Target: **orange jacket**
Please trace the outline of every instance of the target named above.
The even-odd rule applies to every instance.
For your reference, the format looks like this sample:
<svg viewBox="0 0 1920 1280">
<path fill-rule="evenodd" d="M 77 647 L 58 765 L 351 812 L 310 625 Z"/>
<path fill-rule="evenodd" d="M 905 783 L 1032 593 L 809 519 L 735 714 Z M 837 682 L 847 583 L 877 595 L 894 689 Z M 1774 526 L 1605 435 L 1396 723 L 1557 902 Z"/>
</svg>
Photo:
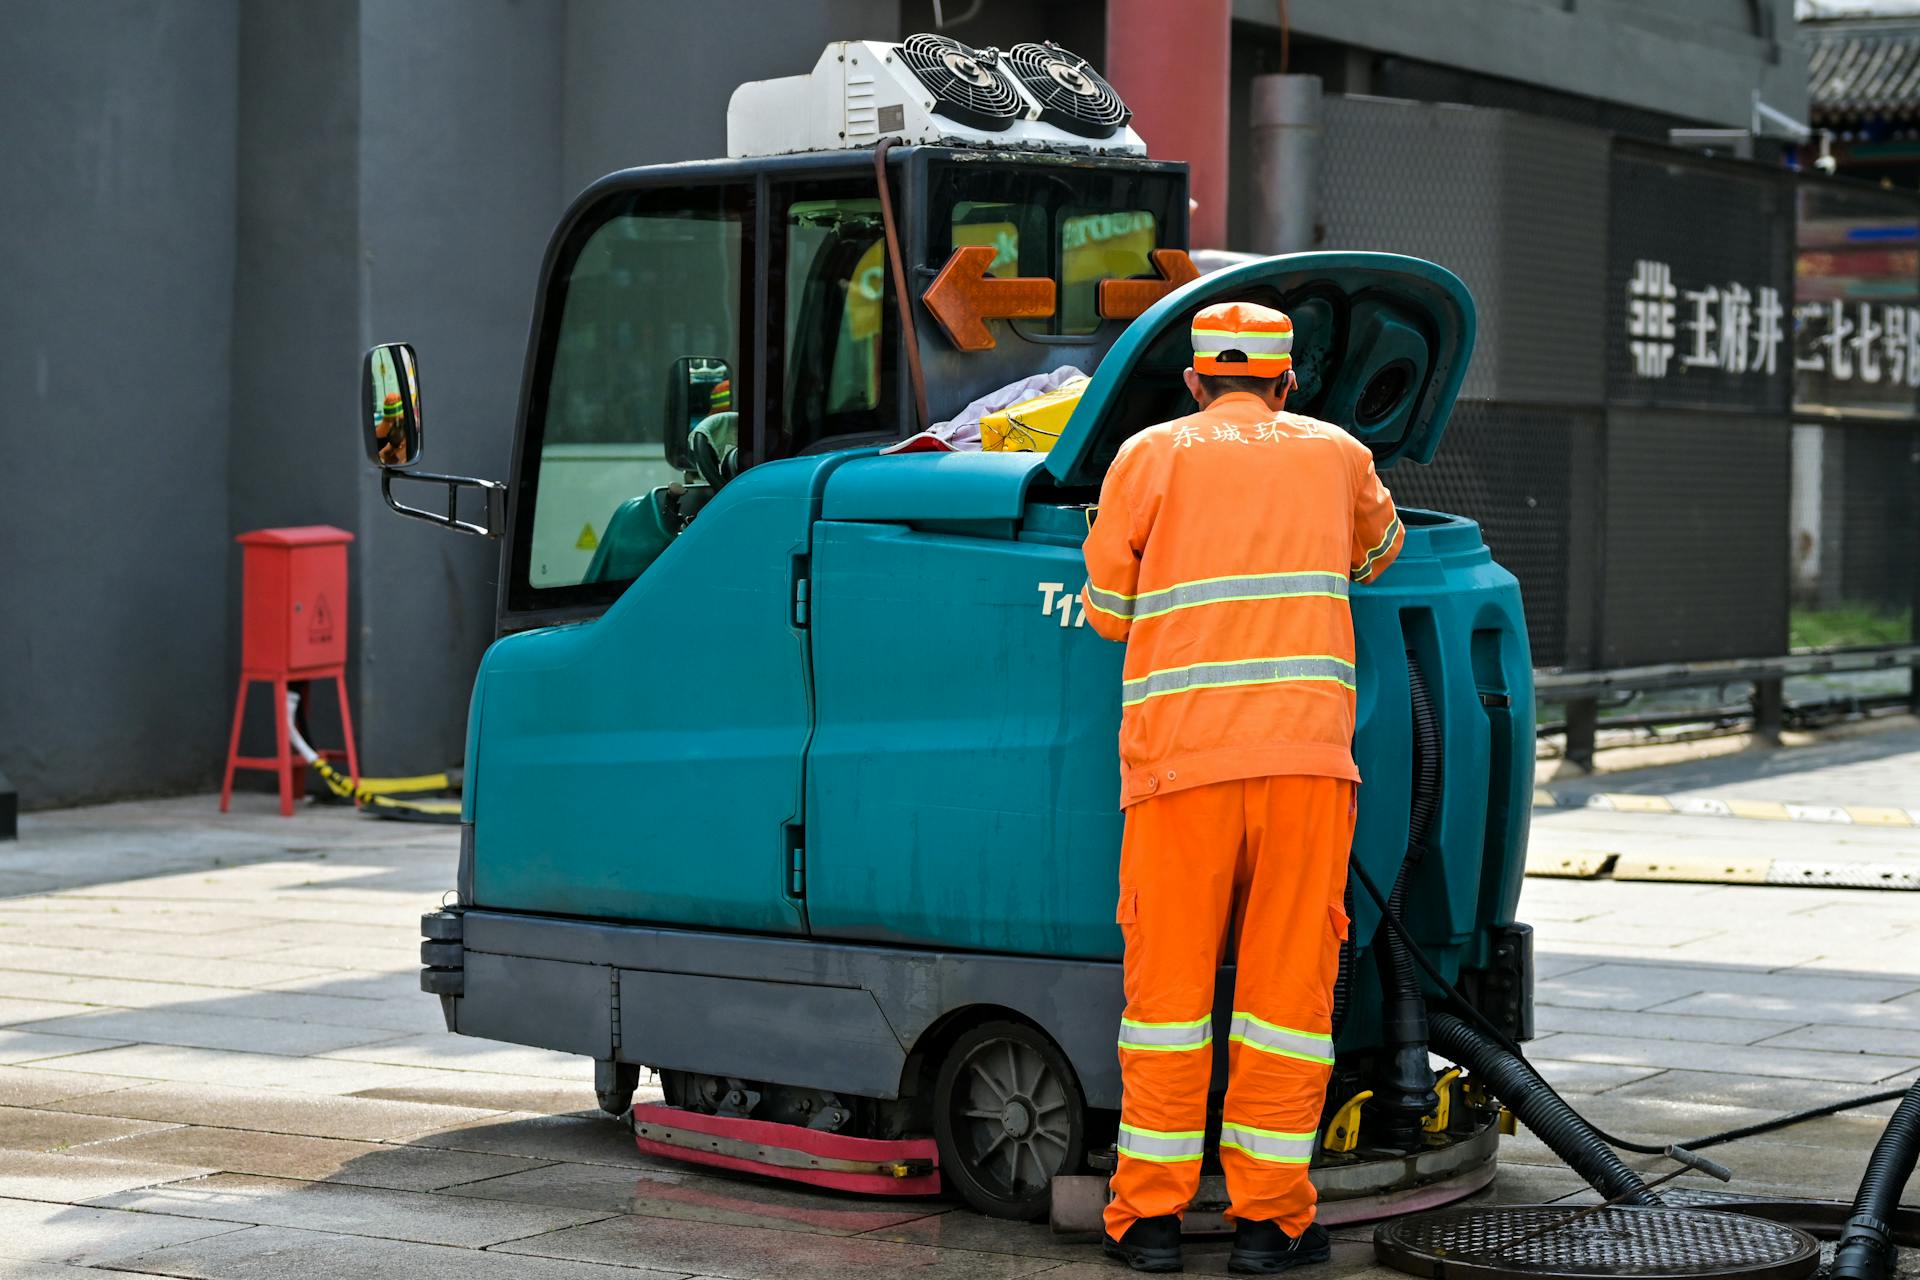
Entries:
<svg viewBox="0 0 1920 1280">
<path fill-rule="evenodd" d="M 1283 774 L 1312 774 L 1359 780 L 1351 749 L 1355 721 L 1354 640 L 1347 595 L 1349 583 L 1373 581 L 1392 562 L 1403 544 L 1402 525 L 1366 447 L 1336 426 L 1291 413 L 1274 414 L 1256 395 L 1232 392 L 1190 416 L 1147 429 L 1126 441 L 1105 477 L 1097 516 L 1084 548 L 1089 580 L 1083 595 L 1090 624 L 1107 639 L 1126 641 L 1120 741 L 1123 807 L 1157 794 L 1228 780 Z"/>
</svg>

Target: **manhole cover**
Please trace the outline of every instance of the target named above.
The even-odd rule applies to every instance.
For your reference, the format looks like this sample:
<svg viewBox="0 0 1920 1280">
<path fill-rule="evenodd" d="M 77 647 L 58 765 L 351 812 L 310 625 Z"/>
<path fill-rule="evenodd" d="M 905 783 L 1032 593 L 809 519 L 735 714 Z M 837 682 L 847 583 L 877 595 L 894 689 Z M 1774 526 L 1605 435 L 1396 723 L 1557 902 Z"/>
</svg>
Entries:
<svg viewBox="0 0 1920 1280">
<path fill-rule="evenodd" d="M 1451 1280 L 1515 1277 L 1740 1277 L 1744 1280 L 1796 1280 L 1813 1274 L 1821 1258 L 1817 1241 L 1800 1230 L 1774 1222 L 1728 1214 L 1677 1208 L 1611 1208 L 1583 1215 L 1580 1206 L 1493 1206 L 1435 1212 L 1380 1224 L 1374 1238 L 1377 1259 L 1405 1273 Z"/>
</svg>

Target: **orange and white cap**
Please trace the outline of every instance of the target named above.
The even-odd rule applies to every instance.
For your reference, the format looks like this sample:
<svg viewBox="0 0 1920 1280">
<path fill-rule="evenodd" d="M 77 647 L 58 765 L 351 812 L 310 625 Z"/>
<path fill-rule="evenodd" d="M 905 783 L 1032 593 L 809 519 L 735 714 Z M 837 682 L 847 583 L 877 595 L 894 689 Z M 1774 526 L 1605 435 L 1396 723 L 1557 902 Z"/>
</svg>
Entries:
<svg viewBox="0 0 1920 1280">
<path fill-rule="evenodd" d="M 1265 378 L 1281 377 L 1291 370 L 1292 321 L 1283 311 L 1244 302 L 1232 302 L 1205 307 L 1197 313 L 1192 324 L 1193 368 L 1200 374 Z"/>
</svg>

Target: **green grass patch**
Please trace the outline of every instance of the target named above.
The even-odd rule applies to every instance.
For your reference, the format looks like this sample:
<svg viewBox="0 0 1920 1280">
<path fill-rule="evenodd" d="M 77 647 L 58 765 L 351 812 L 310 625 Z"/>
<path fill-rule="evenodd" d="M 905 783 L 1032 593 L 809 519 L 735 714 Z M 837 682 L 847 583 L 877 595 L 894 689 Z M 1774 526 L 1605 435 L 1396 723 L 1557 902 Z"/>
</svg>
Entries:
<svg viewBox="0 0 1920 1280">
<path fill-rule="evenodd" d="M 1790 647 L 1797 650 L 1908 643 L 1912 635 L 1911 610 L 1894 611 L 1867 605 L 1842 605 L 1815 609 L 1796 608 L 1791 611 L 1789 623 Z"/>
</svg>

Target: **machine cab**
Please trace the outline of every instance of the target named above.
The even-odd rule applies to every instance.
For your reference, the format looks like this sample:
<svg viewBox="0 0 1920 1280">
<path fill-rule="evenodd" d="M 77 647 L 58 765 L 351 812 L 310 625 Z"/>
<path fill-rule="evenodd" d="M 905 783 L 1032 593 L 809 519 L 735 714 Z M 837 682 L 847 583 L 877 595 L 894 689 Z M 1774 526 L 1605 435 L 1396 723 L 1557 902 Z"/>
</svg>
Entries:
<svg viewBox="0 0 1920 1280">
<path fill-rule="evenodd" d="M 744 470 L 771 460 L 895 442 L 921 429 L 873 152 L 844 152 L 665 166 L 614 174 L 584 193 L 556 234 L 543 275 L 516 448 L 502 605 L 503 630 L 598 613 L 653 562 L 719 489 Z M 1186 245 L 1185 167 L 1130 158 L 1052 156 L 915 146 L 886 156 L 896 233 L 902 244 L 930 421 L 947 419 L 980 393 L 1067 364 L 1090 374 L 1138 310 L 1102 314 L 1102 281 L 1161 278 L 1153 254 Z M 979 279 L 1044 283 L 1054 296 L 1048 315 L 989 320 L 990 346 L 963 351 L 922 297 L 961 247 L 983 253 Z M 972 299 L 950 281 L 959 308 Z"/>
</svg>

